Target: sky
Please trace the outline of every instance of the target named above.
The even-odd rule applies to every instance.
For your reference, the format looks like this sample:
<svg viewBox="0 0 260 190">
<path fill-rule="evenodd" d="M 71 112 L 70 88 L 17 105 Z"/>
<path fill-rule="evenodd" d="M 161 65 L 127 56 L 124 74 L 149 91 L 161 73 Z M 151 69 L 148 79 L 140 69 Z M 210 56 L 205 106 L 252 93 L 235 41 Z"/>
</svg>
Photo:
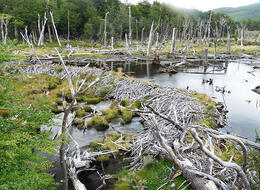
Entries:
<svg viewBox="0 0 260 190">
<path fill-rule="evenodd" d="M 204 11 L 222 7 L 237 7 L 252 4 L 258 2 L 260 2 L 260 0 L 158 0 L 158 1 L 166 3 L 173 5 L 177 7 L 188 8 L 196 9 Z M 143 0 L 128 0 L 129 3 L 136 3 L 141 1 Z M 151 2 L 154 0 L 148 0 Z M 124 1 L 128 1 L 126 0 L 121 0 Z"/>
</svg>

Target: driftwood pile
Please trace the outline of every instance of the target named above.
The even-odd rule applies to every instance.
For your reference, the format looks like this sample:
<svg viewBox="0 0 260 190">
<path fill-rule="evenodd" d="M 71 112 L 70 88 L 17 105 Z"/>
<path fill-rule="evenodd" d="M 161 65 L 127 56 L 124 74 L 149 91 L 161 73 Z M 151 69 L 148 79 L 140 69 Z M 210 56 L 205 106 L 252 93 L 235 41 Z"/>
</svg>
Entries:
<svg viewBox="0 0 260 190">
<path fill-rule="evenodd" d="M 251 189 L 250 183 L 258 183 L 253 180 L 254 172 L 249 170 L 247 166 L 247 145 L 260 150 L 260 144 L 255 143 L 234 135 L 226 134 L 214 129 L 210 129 L 199 122 L 204 120 L 207 112 L 204 106 L 196 100 L 197 99 L 185 92 L 181 92 L 173 88 L 157 86 L 153 84 L 149 84 L 131 79 L 126 79 L 116 81 L 117 86 L 111 95 L 116 99 L 122 100 L 127 99 L 134 101 L 143 99 L 149 97 L 148 101 L 143 106 L 143 110 L 138 110 L 144 122 L 145 129 L 137 135 L 131 148 L 131 153 L 132 157 L 128 159 L 131 162 L 130 167 L 133 169 L 140 169 L 144 166 L 142 157 L 149 155 L 155 157 L 161 156 L 170 159 L 178 169 L 182 171 L 183 176 L 189 181 L 193 188 L 198 189 L 235 189 L 239 187 L 246 189 Z M 217 155 L 221 155 L 222 148 L 228 140 L 234 144 L 234 151 L 228 162 L 223 160 Z M 233 160 L 236 150 L 241 151 L 243 156 L 243 165 L 241 166 L 235 163 Z M 225 116 L 221 113 L 219 109 L 215 109 L 215 114 L 218 119 L 215 122 L 221 125 L 225 122 Z"/>
</svg>

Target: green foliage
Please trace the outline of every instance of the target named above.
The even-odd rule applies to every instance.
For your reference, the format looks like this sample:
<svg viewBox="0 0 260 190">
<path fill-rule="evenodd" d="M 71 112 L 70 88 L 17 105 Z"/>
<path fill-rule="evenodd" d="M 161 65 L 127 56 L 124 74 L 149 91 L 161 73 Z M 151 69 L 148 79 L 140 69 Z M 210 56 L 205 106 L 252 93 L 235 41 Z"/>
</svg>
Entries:
<svg viewBox="0 0 260 190">
<path fill-rule="evenodd" d="M 214 128 L 216 125 L 214 121 L 210 120 L 206 120 L 202 123 L 205 125 L 209 127 L 210 128 Z"/>
<path fill-rule="evenodd" d="M 41 99 L 33 104 L 29 107 L 22 104 L 20 95 L 12 93 L 12 83 L 4 78 L 0 78 L 0 110 L 5 110 L 8 114 L 4 115 L 0 115 L 0 134 L 1 138 L 0 143 L 0 189 L 14 189 L 21 190 L 28 189 L 37 190 L 54 189 L 54 181 L 52 176 L 46 173 L 47 168 L 51 166 L 50 162 L 44 160 L 45 156 L 40 156 L 39 152 L 51 154 L 57 151 L 53 147 L 58 145 L 58 143 L 48 138 L 50 134 L 49 132 L 40 132 L 40 126 L 43 124 L 50 124 L 50 119 L 53 118 L 53 114 L 49 111 L 49 107 L 44 99 Z"/>
<path fill-rule="evenodd" d="M 139 189 L 145 189 L 141 187 L 146 187 L 146 189 L 156 189 L 158 188 L 167 181 L 170 176 L 170 171 L 167 169 L 172 167 L 172 166 L 171 162 L 162 160 L 158 160 L 160 161 L 155 161 L 145 166 L 143 170 L 137 171 L 132 171 L 124 170 L 117 175 L 118 177 L 118 181 L 117 181 L 112 189 L 115 190 L 131 190 L 135 189 L 132 187 L 139 187 Z M 171 179 L 168 184 L 163 187 L 162 190 L 177 190 L 182 183 L 183 183 L 185 179 L 183 177 L 179 176 L 180 177 L 175 178 L 173 182 Z M 187 186 L 186 190 L 190 190 L 193 189 L 189 186 Z M 171 185 L 174 181 L 175 186 L 176 187 L 171 187 Z M 182 187 L 186 186 L 188 183 L 186 182 Z"/>
<path fill-rule="evenodd" d="M 206 106 L 207 111 L 208 110 L 210 110 L 214 109 L 214 106 L 213 105 L 210 105 Z"/>
</svg>

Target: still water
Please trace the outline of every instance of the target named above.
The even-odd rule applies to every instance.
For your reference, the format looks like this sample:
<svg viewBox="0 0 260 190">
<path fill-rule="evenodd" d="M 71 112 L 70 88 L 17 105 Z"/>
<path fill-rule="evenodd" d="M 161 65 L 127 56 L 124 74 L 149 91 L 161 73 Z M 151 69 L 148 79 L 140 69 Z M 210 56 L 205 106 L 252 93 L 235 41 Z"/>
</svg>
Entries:
<svg viewBox="0 0 260 190">
<path fill-rule="evenodd" d="M 240 61 L 225 63 L 215 66 L 210 66 L 207 68 L 207 72 L 213 72 L 216 74 L 197 74 L 204 71 L 202 66 L 193 67 L 184 69 L 176 74 L 158 73 L 158 65 L 153 65 L 149 62 L 142 62 L 118 64 L 111 64 L 111 66 L 115 71 L 118 67 L 122 67 L 124 72 L 134 77 L 155 82 L 161 84 L 184 89 L 188 88 L 190 90 L 196 91 L 200 93 L 204 93 L 211 97 L 218 102 L 224 102 L 229 112 L 227 113 L 228 121 L 228 125 L 221 130 L 234 133 L 248 138 L 254 140 L 256 136 L 256 131 L 260 134 L 260 95 L 259 95 L 251 90 L 260 84 L 260 69 L 253 70 L 254 65 L 260 65 L 260 60 L 251 61 L 241 60 Z M 231 92 L 223 94 L 216 91 L 216 87 L 225 87 L 226 90 Z M 206 80 L 211 79 L 213 79 L 213 85 L 209 85 L 208 83 L 202 83 L 203 79 Z"/>
</svg>

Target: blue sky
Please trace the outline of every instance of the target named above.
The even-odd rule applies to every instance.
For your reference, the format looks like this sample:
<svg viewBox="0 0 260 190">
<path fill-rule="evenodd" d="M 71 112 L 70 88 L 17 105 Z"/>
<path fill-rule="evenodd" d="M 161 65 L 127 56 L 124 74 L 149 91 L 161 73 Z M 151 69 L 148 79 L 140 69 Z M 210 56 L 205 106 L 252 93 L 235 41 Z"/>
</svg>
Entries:
<svg viewBox="0 0 260 190">
<path fill-rule="evenodd" d="M 167 3 L 178 7 L 189 8 L 193 8 L 205 11 L 208 10 L 223 7 L 237 7 L 252 4 L 260 1 L 258 0 L 158 0 L 158 1 Z M 140 0 L 120 0 L 124 2 L 127 1 L 130 3 L 136 3 L 142 1 Z M 154 0 L 148 0 L 151 2 Z"/>
</svg>

